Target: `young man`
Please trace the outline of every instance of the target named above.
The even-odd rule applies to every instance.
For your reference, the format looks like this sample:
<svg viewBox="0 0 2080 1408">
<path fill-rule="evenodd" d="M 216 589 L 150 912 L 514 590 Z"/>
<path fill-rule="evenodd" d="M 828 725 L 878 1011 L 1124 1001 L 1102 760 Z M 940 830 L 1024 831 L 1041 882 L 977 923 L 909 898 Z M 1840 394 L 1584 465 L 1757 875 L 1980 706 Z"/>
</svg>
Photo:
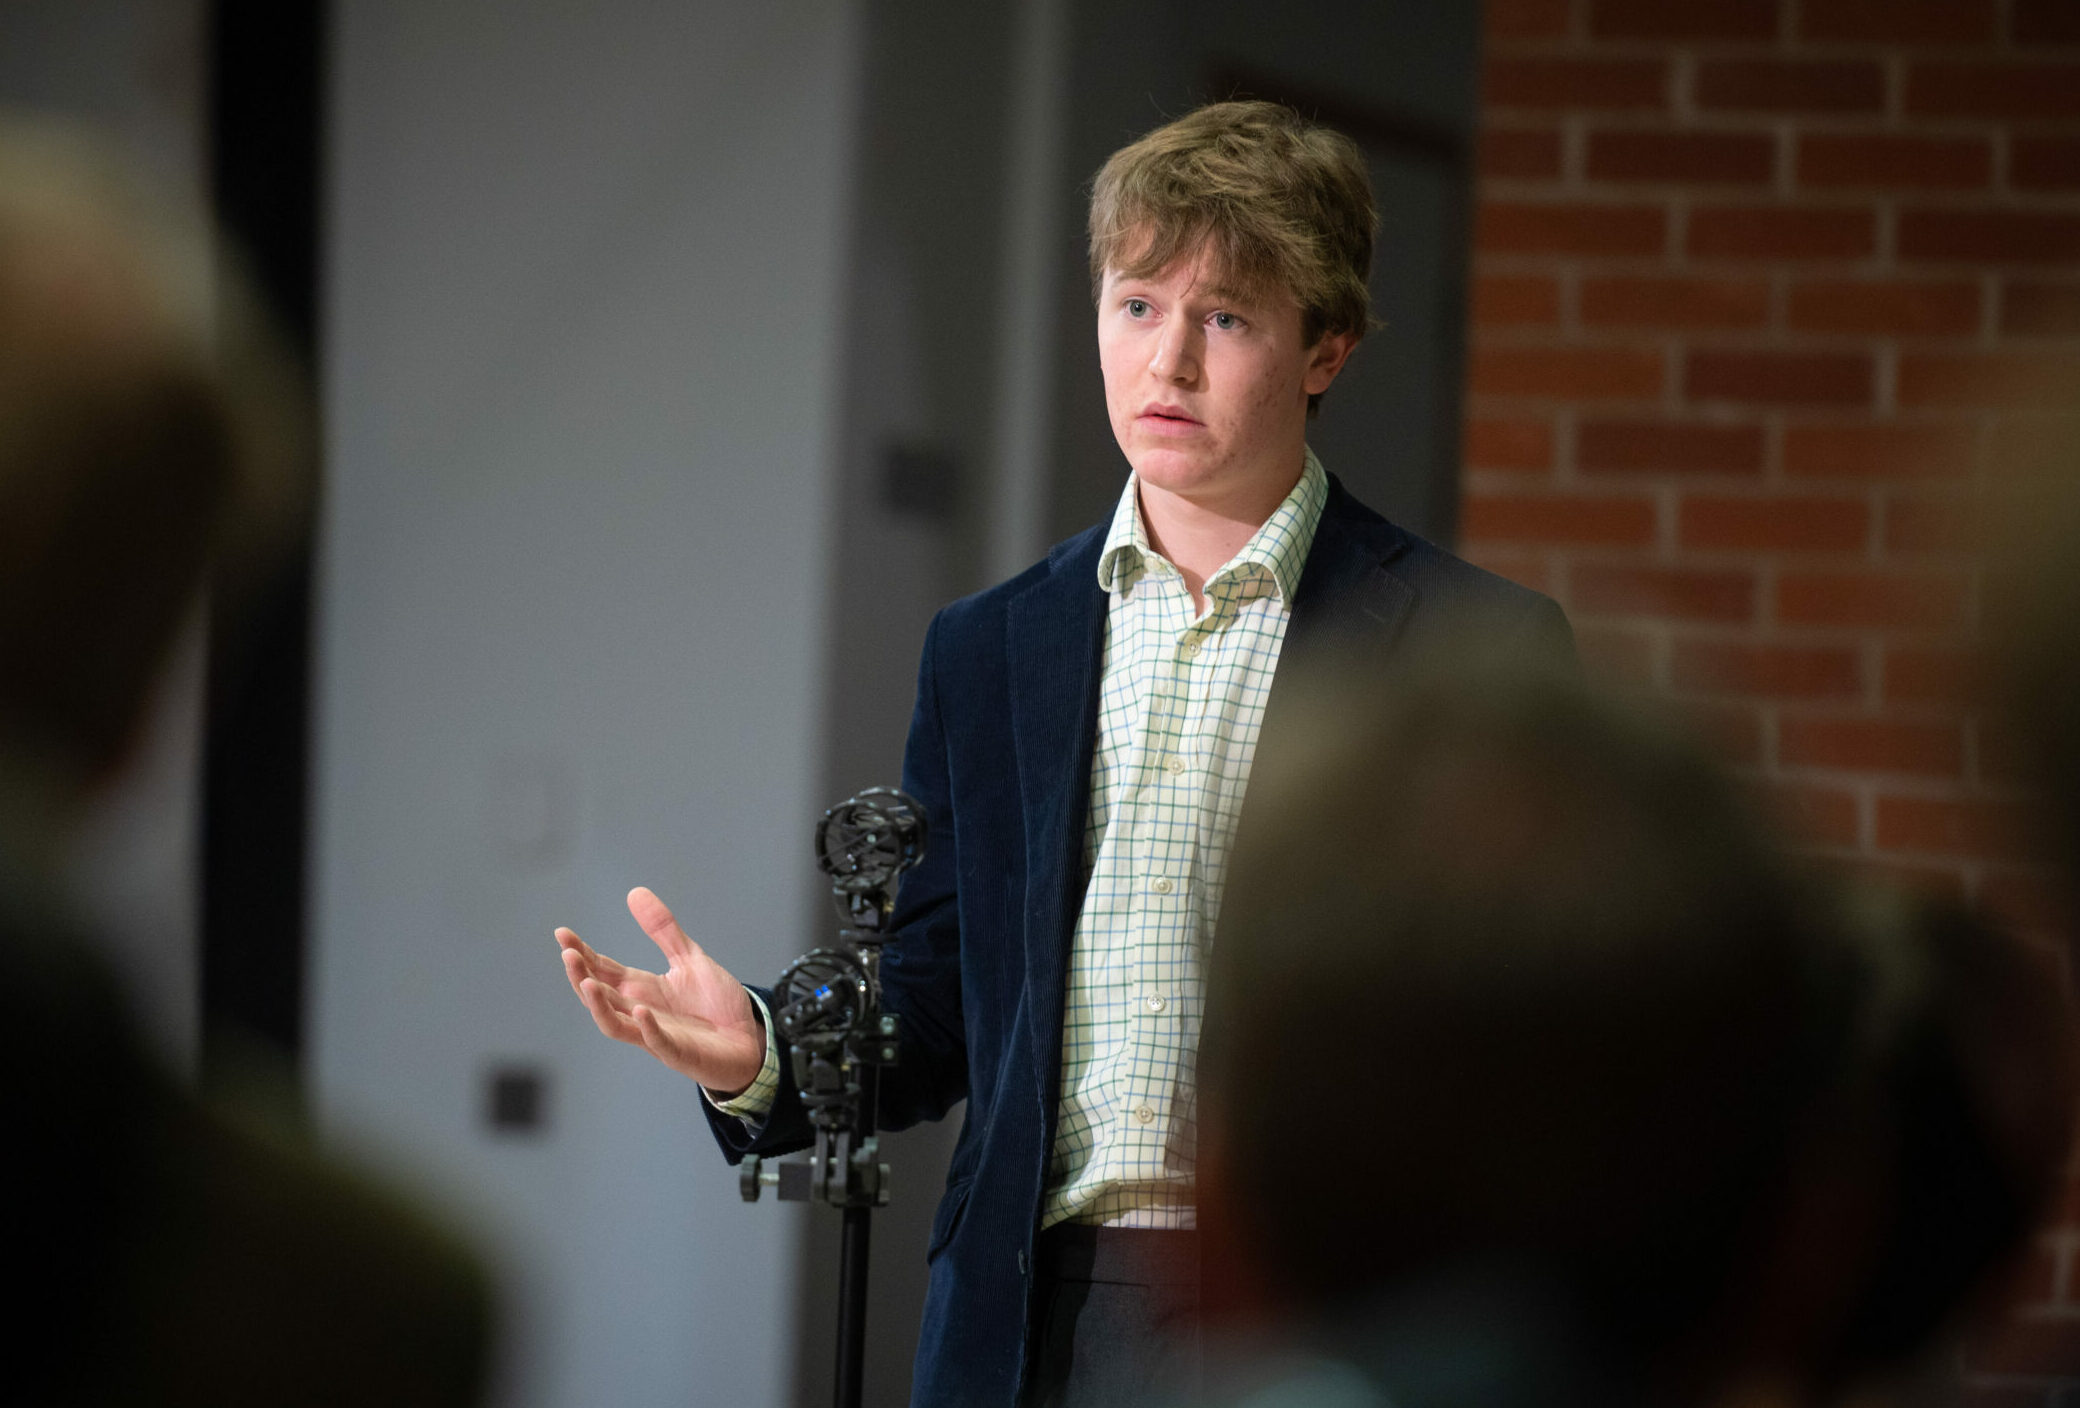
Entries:
<svg viewBox="0 0 2080 1408">
<path fill-rule="evenodd" d="M 883 967 L 884 1003 L 904 1020 L 905 1058 L 882 1077 L 881 1121 L 895 1129 L 969 1102 L 928 1251 L 933 1275 L 917 1354 L 917 1404 L 1101 1403 L 1191 1386 L 1153 1347 L 1190 1333 L 1198 1304 L 1193 1192 L 1200 965 L 1218 920 L 1226 856 L 1281 654 L 1307 640 L 1383 654 L 1478 633 L 1504 650 L 1568 656 L 1568 628 L 1552 602 L 1455 560 L 1352 501 L 1306 449 L 1305 423 L 1366 330 L 1374 214 L 1360 154 L 1348 140 L 1272 103 L 1222 103 L 1200 109 L 1116 153 L 1098 176 L 1089 217 L 1099 352 L 1112 428 L 1132 470 L 1113 518 L 1056 547 L 1040 565 L 940 612 L 925 642 L 902 787 L 926 805 L 934 844 L 902 888 Z M 717 1137 L 731 1159 L 803 1147 L 810 1132 L 761 1004 L 687 938 L 653 893 L 637 889 L 630 910 L 671 961 L 663 976 L 623 968 L 559 929 L 567 975 L 601 1028 L 701 1082 Z"/>
</svg>

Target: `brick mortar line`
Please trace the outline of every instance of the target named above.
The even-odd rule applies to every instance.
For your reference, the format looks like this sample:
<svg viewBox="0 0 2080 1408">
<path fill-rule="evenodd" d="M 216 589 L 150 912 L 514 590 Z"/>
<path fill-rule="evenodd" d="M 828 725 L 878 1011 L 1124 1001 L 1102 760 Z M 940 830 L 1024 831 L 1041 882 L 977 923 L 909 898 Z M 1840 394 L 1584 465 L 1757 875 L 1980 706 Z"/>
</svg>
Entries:
<svg viewBox="0 0 2080 1408">
<path fill-rule="evenodd" d="M 1877 650 L 1882 654 L 1874 658 L 1881 666 L 1884 647 L 1953 649 L 1974 643 L 1973 638 L 1963 631 L 1797 624 L 1768 619 L 1740 622 L 1687 621 L 1682 623 L 1686 638 L 1717 645 L 1741 644 L 1795 649 L 1848 651 Z M 1929 705 L 1930 709 L 1954 709 L 1961 713 L 1979 712 L 1975 703 Z M 1599 544 L 1576 544 L 1576 551 L 1609 550 Z M 1491 546 L 1506 546 L 1509 540 L 1481 540 Z M 1644 543 L 1634 550 L 1649 551 Z M 1874 695 L 1872 703 L 1883 703 Z"/>
<path fill-rule="evenodd" d="M 1492 38 L 1482 44 L 1484 58 L 1672 59 L 1684 55 L 1710 60 L 1732 59 L 1783 63 L 1865 61 L 1969 62 L 2015 64 L 2080 62 L 2071 44 L 2041 43 L 2019 46 L 1998 35 L 1992 40 L 1958 42 L 1800 37 L 1789 40 L 1714 38 L 1677 39 L 1585 36 L 1579 39 L 1547 36 Z"/>
<path fill-rule="evenodd" d="M 1474 274 L 1557 274 L 1560 264 L 1576 264 L 1580 273 L 1598 276 L 1670 276 L 1732 278 L 1780 274 L 1801 279 L 1826 278 L 1872 281 L 1894 277 L 1921 282 L 1964 281 L 1980 275 L 2080 287 L 2080 264 L 2061 260 L 2021 261 L 1951 261 L 1908 257 L 1880 267 L 1874 257 L 1767 257 L 1702 256 L 1679 261 L 1667 255 L 1596 255 L 1485 251 L 1475 253 Z M 2080 334 L 2043 334 L 2047 337 L 2080 338 Z"/>
<path fill-rule="evenodd" d="M 1905 127 L 1892 122 L 1881 113 L 1819 109 L 1773 109 L 1713 108 L 1700 111 L 1691 119 L 1679 119 L 1672 113 L 1643 109 L 1606 109 L 1589 106 L 1555 105 L 1528 106 L 1497 104 L 1484 109 L 1478 119 L 1480 132 L 1501 128 L 1552 127 L 1573 119 L 1588 123 L 1596 133 L 1667 135 L 1762 135 L 1787 128 L 1790 135 L 1952 140 L 1993 139 L 2025 126 L 2024 135 L 2080 135 L 2080 117 L 2023 119 L 1996 117 L 1918 115 L 1907 118 Z"/>
<path fill-rule="evenodd" d="M 1634 555 L 1641 549 L 1610 545 L 1584 545 L 1574 550 L 1576 561 L 1587 566 L 1606 568 L 1670 567 L 1681 571 L 1714 574 L 1748 571 L 1760 578 L 1764 570 L 1827 570 L 1834 567 L 1857 568 L 1869 565 L 1866 559 L 1849 556 L 1849 552 L 1817 551 L 1803 555 L 1800 550 L 1752 552 L 1735 549 L 1710 549 L 1678 548 L 1682 555 L 1667 563 L 1652 562 Z M 1811 559 L 1829 556 L 1842 559 L 1835 563 L 1816 562 Z"/>
<path fill-rule="evenodd" d="M 1884 422 L 1875 422 L 1866 410 L 1860 414 L 1840 408 L 1828 406 L 1779 405 L 1758 408 L 1758 413 L 1787 416 L 1786 425 L 1802 428 L 1837 426 L 1854 429 L 1866 424 L 1889 429 L 1955 430 L 1978 429 L 1988 416 L 2000 421 L 2080 423 L 2080 406 L 2072 409 L 1956 407 L 1915 407 L 1902 409 L 1896 417 Z M 1567 398 L 1535 397 L 1468 391 L 1467 405 L 1497 412 L 1521 412 L 1528 401 L 1558 404 Z M 1901 474 L 1907 478 L 1953 478 L 1958 476 Z M 1642 405 L 1637 399 L 1624 402 L 1598 402 L 1604 404 Z"/>
<path fill-rule="evenodd" d="M 2025 342 L 1996 338 L 1989 342 L 1983 330 L 1944 334 L 1914 334 L 1759 328 L 1591 323 L 1574 330 L 1558 324 L 1524 323 L 1491 323 L 1473 328 L 1468 344 L 1474 348 L 1577 350 L 1643 349 L 1672 336 L 1682 340 L 1684 350 L 1711 352 L 1788 352 L 1798 354 L 1839 354 L 1868 351 L 1876 361 L 1885 350 L 1920 354 L 2017 353 L 2080 353 L 2080 335 L 2044 334 Z"/>
<path fill-rule="evenodd" d="M 1898 409 L 1898 378 L 1901 349 L 1896 341 L 1881 341 L 1871 349 L 1873 360 L 1873 397 L 1877 416 L 1882 419 L 1891 417 Z"/>
<path fill-rule="evenodd" d="M 1555 179 L 1548 177 L 1484 177 L 1480 193 L 1482 200 L 1532 204 L 1565 204 L 1621 209 L 1653 206 L 1657 201 L 1683 199 L 1714 208 L 1850 213 L 1873 209 L 1885 203 L 1906 204 L 1940 213 L 2043 214 L 2080 214 L 2080 189 L 2014 191 L 1990 184 L 1975 187 L 1935 186 L 1908 188 L 1884 185 L 1800 185 L 1785 191 L 1766 179 L 1749 182 L 1630 178 Z"/>
<path fill-rule="evenodd" d="M 1852 791 L 1859 790 L 1844 784 L 1853 783 L 1867 784 L 1874 789 L 1870 794 L 1873 818 L 1872 846 L 1875 852 L 1875 823 L 1876 803 L 1880 796 L 1888 798 L 1903 795 L 1893 789 L 1901 782 L 1936 787 L 1957 780 L 1952 775 L 1920 774 L 1889 770 L 1808 764 L 1786 764 L 1772 752 L 1774 771 L 1770 775 L 1773 779 L 1791 783 L 1837 787 Z M 1879 853 L 1890 855 L 1900 853 L 1888 850 Z"/>
<path fill-rule="evenodd" d="M 1474 273 L 1486 272 L 1488 264 L 1526 265 L 1539 260 L 1549 261 L 1544 268 L 1500 271 L 1552 272 L 1558 264 L 1572 262 L 1603 272 L 1653 271 L 1755 276 L 1777 269 L 1799 274 L 1871 270 L 1873 255 L 1688 255 L 1679 263 L 1667 253 L 1641 254 L 1478 249 L 1474 251 Z M 1900 272 L 1927 278 L 1943 275 L 1960 279 L 1984 272 L 2070 282 L 2077 271 L 2074 262 L 2061 259 L 1947 259 L 1925 256 L 1905 256 L 1894 262 Z M 1528 205 L 1568 206 L 1583 203 L 1563 201 L 1523 201 Z M 1627 208 L 1614 203 L 1607 208 Z"/>
<path fill-rule="evenodd" d="M 1658 565 L 1668 565 L 1674 557 L 1678 532 L 1678 506 L 1674 487 L 1664 482 L 1653 489 L 1651 495 L 1654 502 L 1654 536 L 1651 559 Z"/>
</svg>

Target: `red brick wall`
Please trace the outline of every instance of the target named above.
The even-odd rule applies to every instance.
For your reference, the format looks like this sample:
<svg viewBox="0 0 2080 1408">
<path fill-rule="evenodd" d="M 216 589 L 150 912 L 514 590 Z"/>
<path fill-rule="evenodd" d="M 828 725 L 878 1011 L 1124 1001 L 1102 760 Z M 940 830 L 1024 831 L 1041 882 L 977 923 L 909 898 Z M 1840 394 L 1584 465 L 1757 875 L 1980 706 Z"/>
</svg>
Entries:
<svg viewBox="0 0 2080 1408">
<path fill-rule="evenodd" d="M 2080 386 L 2080 0 L 1488 0 L 1462 532 L 1467 555 L 1561 599 L 1593 668 L 1678 698 L 1823 854 L 1988 900 L 2044 930 L 2063 928 L 2032 873 L 2012 860 L 2014 768 L 1974 704 L 1981 499 L 2076 407 L 2050 385 Z M 1971 1350 L 1973 1395 L 2006 1408 L 2036 1408 L 2080 1382 L 2080 1225 L 2043 1236 L 2006 1330 Z"/>
</svg>

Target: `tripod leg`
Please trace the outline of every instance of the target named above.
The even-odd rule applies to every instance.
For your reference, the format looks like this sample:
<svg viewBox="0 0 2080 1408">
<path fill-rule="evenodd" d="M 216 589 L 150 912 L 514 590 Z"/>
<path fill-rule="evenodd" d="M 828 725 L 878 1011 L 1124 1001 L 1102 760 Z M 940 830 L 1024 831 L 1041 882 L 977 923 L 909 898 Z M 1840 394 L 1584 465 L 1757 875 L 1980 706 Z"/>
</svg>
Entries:
<svg viewBox="0 0 2080 1408">
<path fill-rule="evenodd" d="M 835 1408 L 861 1408 L 863 1387 L 863 1361 L 871 1207 L 847 1206 L 843 1212 Z"/>
</svg>

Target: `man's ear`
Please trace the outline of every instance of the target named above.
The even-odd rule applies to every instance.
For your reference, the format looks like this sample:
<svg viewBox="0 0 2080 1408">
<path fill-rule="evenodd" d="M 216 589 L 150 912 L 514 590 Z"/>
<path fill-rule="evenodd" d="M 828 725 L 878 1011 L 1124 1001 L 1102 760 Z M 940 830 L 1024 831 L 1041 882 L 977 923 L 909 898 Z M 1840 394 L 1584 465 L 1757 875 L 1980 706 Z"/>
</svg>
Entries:
<svg viewBox="0 0 2080 1408">
<path fill-rule="evenodd" d="M 1303 382 L 1305 392 L 1311 396 L 1326 392 L 1358 344 L 1358 335 L 1347 332 L 1325 334 L 1312 349 Z"/>
</svg>

